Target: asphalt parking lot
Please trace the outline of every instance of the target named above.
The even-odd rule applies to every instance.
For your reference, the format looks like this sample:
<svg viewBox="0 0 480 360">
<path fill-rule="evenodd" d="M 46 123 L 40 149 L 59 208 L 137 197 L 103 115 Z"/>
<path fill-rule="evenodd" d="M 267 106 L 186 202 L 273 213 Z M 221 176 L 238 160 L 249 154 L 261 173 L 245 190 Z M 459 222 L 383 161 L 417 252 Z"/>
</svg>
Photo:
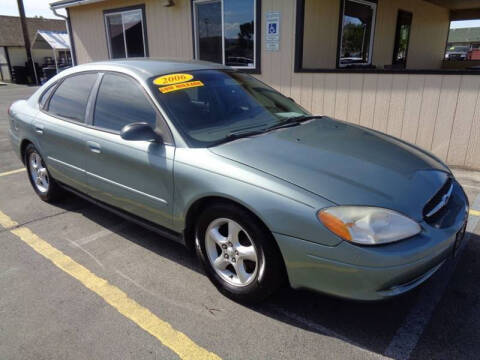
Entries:
<svg viewBox="0 0 480 360">
<path fill-rule="evenodd" d="M 31 188 L 22 164 L 11 151 L 8 136 L 7 107 L 14 100 L 27 97 L 36 88 L 8 85 L 0 88 L 0 359 L 194 359 L 207 358 L 238 359 L 479 359 L 480 349 L 480 212 L 474 210 L 469 219 L 467 239 L 459 256 L 453 258 L 425 285 L 407 295 L 387 302 L 363 303 L 340 300 L 308 292 L 283 289 L 264 304 L 248 307 L 237 304 L 220 295 L 204 274 L 195 257 L 182 247 L 72 195 L 53 205 L 42 202 Z M 457 170 L 458 176 L 468 194 L 473 209 L 480 210 L 480 177 L 478 173 Z"/>
</svg>

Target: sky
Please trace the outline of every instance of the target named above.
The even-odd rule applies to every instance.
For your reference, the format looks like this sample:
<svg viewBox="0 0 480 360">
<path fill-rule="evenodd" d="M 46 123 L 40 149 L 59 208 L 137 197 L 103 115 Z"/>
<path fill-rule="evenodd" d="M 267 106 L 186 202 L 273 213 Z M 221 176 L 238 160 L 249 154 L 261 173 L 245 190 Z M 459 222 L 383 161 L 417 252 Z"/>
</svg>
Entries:
<svg viewBox="0 0 480 360">
<path fill-rule="evenodd" d="M 452 21 L 451 24 L 451 28 L 456 28 L 475 27 L 480 27 L 480 20 L 465 20 L 461 21 Z"/>
<path fill-rule="evenodd" d="M 51 11 L 48 4 L 56 0 L 23 0 L 26 17 L 42 16 L 46 18 L 56 18 L 52 11 Z M 19 16 L 17 2 L 17 0 L 0 0 L 0 15 L 4 15 Z M 61 14 L 65 15 L 65 11 L 63 9 L 58 11 Z"/>
<path fill-rule="evenodd" d="M 23 0 L 24 4 L 25 12 L 27 17 L 42 16 L 46 18 L 55 18 L 55 16 L 49 8 L 49 3 L 56 0 Z M 0 0 L 0 15 L 7 15 L 18 16 L 17 0 Z M 466 21 L 453 21 L 451 24 L 451 28 L 476 27 L 480 27 L 480 20 L 468 20 Z M 65 11 L 63 9 L 58 11 L 60 13 L 65 15 Z"/>
</svg>

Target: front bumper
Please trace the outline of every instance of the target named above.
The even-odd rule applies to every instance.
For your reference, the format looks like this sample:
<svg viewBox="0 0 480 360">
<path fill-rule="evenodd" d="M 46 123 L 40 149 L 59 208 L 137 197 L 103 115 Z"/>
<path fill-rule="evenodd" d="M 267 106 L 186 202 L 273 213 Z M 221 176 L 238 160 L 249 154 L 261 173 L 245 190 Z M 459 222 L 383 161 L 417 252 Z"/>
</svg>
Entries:
<svg viewBox="0 0 480 360">
<path fill-rule="evenodd" d="M 285 262 L 290 283 L 293 288 L 306 288 L 331 295 L 358 300 L 379 300 L 402 294 L 418 286 L 430 277 L 453 255 L 457 233 L 464 227 L 467 217 L 467 200 L 462 190 L 458 185 L 455 200 L 459 206 L 452 210 L 448 227 L 440 228 L 421 222 L 422 232 L 411 238 L 391 244 L 378 246 L 359 246 L 343 241 L 336 246 L 327 246 L 281 234 L 274 233 Z"/>
</svg>

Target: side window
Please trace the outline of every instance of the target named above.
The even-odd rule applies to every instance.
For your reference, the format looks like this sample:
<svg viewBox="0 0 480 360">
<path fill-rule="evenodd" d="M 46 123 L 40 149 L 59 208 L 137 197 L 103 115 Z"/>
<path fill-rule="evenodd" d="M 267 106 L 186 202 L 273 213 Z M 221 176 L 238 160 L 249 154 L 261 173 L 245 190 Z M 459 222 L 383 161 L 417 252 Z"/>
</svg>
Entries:
<svg viewBox="0 0 480 360">
<path fill-rule="evenodd" d="M 149 124 L 154 128 L 156 124 L 156 113 L 152 105 L 147 99 L 140 86 L 133 80 L 124 76 L 109 74 L 105 74 L 102 80 L 97 96 L 93 121 L 94 126 L 114 131 L 120 131 L 125 125 L 137 122 L 145 122 Z"/>
<path fill-rule="evenodd" d="M 77 75 L 68 77 L 62 82 L 53 95 L 50 100 L 48 108 L 49 113 L 83 123 L 85 120 L 85 112 L 90 92 L 97 78 L 97 74 L 91 74 Z"/>
<path fill-rule="evenodd" d="M 144 57 L 149 55 L 146 46 L 146 24 L 144 24 L 144 7 L 140 6 L 139 8 L 126 11 L 106 11 L 104 16 L 107 34 L 107 42 L 110 58 L 114 59 L 117 58 Z"/>
<path fill-rule="evenodd" d="M 45 91 L 44 91 L 39 100 L 39 104 L 41 108 L 44 108 L 47 101 L 50 95 L 53 91 L 55 89 L 55 85 L 57 84 L 53 84 Z"/>
</svg>

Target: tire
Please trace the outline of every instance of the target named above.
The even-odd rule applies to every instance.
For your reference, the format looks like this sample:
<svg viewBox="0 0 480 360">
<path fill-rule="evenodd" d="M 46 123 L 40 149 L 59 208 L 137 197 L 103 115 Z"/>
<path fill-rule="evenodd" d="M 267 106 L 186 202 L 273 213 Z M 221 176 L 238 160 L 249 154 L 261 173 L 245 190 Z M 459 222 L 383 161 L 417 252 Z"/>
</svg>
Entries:
<svg viewBox="0 0 480 360">
<path fill-rule="evenodd" d="M 24 154 L 24 162 L 26 166 L 29 180 L 34 190 L 43 201 L 52 202 L 56 200 L 60 197 L 62 190 L 51 176 L 47 169 L 43 158 L 33 144 L 29 144 L 26 148 Z"/>
<path fill-rule="evenodd" d="M 243 303 L 257 303 L 267 298 L 281 286 L 285 278 L 284 264 L 280 252 L 270 231 L 254 216 L 249 212 L 241 207 L 225 203 L 218 203 L 204 210 L 198 219 L 195 233 L 197 253 L 209 278 L 221 293 L 235 301 Z"/>
</svg>

